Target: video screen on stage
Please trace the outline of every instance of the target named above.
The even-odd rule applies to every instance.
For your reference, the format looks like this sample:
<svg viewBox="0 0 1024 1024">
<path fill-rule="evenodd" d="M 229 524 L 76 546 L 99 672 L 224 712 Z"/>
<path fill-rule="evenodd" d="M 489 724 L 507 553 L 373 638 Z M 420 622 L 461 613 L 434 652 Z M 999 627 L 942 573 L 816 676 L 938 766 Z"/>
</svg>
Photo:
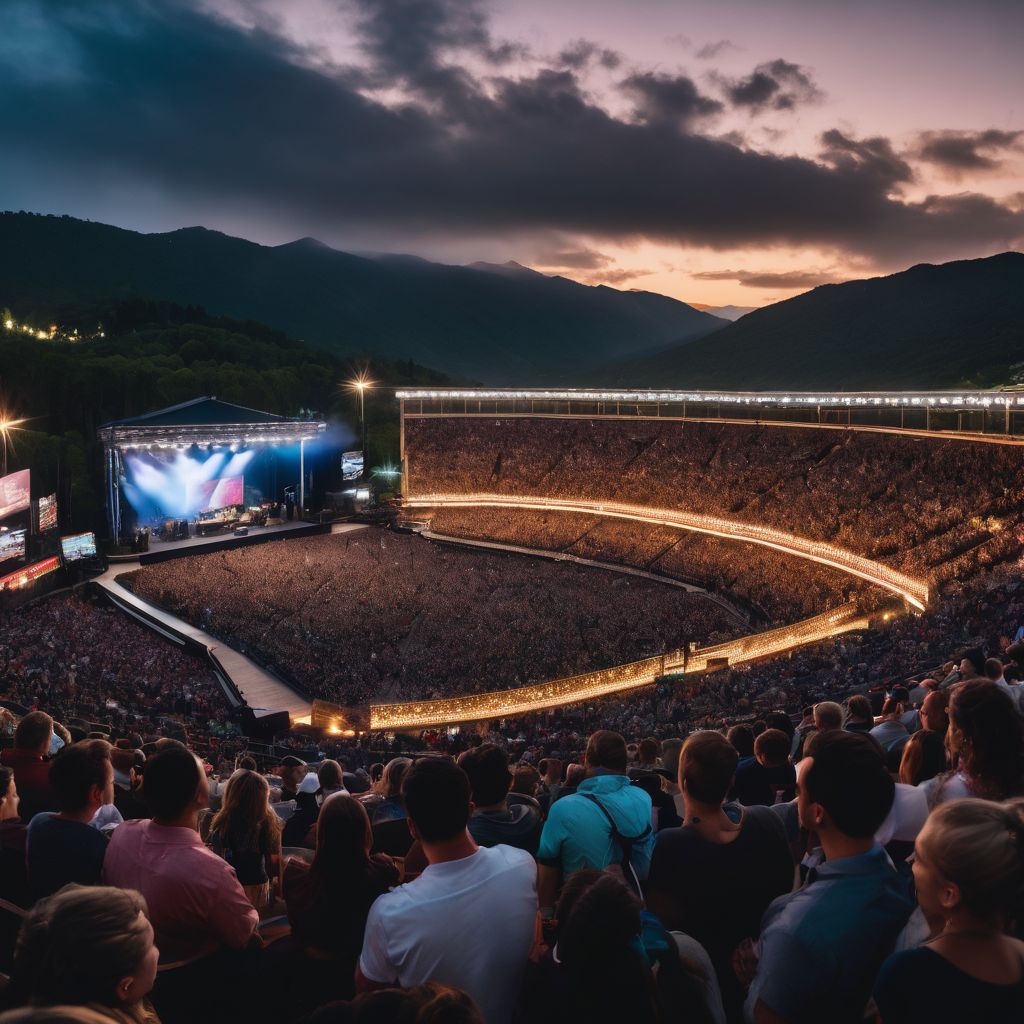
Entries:
<svg viewBox="0 0 1024 1024">
<path fill-rule="evenodd" d="M 41 497 L 38 501 L 38 527 L 40 532 L 44 532 L 56 528 L 58 521 L 58 513 L 56 495 L 53 495 Z"/>
<path fill-rule="evenodd" d="M 0 592 L 7 590 L 13 591 L 23 589 L 42 577 L 58 569 L 60 564 L 58 557 L 53 557 L 26 566 L 0 578 Z"/>
<path fill-rule="evenodd" d="M 342 476 L 343 480 L 348 481 L 360 479 L 364 471 L 364 453 L 361 451 L 342 452 L 341 462 Z"/>
<path fill-rule="evenodd" d="M 189 486 L 188 493 L 188 505 L 199 512 L 206 512 L 231 506 L 244 504 L 244 476 L 221 478 Z"/>
<path fill-rule="evenodd" d="M 25 469 L 0 478 L 0 519 L 28 509 L 31 503 L 30 496 L 30 470 Z"/>
<path fill-rule="evenodd" d="M 195 446 L 170 452 L 128 452 L 124 458 L 124 473 L 121 479 L 124 497 L 144 521 L 160 517 L 183 519 L 230 506 L 245 504 L 245 472 L 258 452 L 252 449 L 233 451 L 228 447 L 205 449 Z"/>
<path fill-rule="evenodd" d="M 97 552 L 95 533 L 90 532 L 66 536 L 61 538 L 61 548 L 64 559 L 68 562 L 75 561 L 95 556 Z"/>
<path fill-rule="evenodd" d="M 0 531 L 0 564 L 11 559 L 24 558 L 26 550 L 26 529 Z"/>
</svg>

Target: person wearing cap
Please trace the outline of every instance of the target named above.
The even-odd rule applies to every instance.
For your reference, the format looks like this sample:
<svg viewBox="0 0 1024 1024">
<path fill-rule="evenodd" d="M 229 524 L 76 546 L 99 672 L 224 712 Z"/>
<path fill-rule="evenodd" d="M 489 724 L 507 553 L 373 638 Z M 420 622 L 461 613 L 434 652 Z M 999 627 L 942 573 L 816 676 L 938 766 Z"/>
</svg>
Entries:
<svg viewBox="0 0 1024 1024">
<path fill-rule="evenodd" d="M 285 802 L 296 798 L 300 784 L 307 774 L 308 765 L 298 758 L 292 755 L 288 755 L 281 760 L 277 773 L 281 779 L 282 783 L 279 800 Z"/>
<path fill-rule="evenodd" d="M 295 799 L 295 810 L 284 825 L 282 836 L 282 844 L 286 847 L 306 847 L 312 849 L 314 844 L 309 834 L 318 819 L 320 806 L 316 798 L 321 789 L 319 774 L 310 772 L 300 781 Z"/>
</svg>

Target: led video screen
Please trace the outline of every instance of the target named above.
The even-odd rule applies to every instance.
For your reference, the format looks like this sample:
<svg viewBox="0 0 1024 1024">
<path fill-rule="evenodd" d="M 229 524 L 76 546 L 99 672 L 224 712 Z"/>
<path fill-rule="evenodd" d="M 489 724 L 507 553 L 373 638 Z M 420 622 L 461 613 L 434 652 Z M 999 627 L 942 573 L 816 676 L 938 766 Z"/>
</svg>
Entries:
<svg viewBox="0 0 1024 1024">
<path fill-rule="evenodd" d="M 61 538 L 61 547 L 65 561 L 75 561 L 95 556 L 97 552 L 95 534 L 90 532 L 66 536 Z"/>
<path fill-rule="evenodd" d="M 42 561 L 26 566 L 0 578 L 0 592 L 7 590 L 11 591 L 24 589 L 43 576 L 59 569 L 59 559 L 55 556 Z"/>
<path fill-rule="evenodd" d="M 244 503 L 245 472 L 257 453 L 253 450 L 232 451 L 226 447 L 211 449 L 195 448 L 171 452 L 131 452 L 125 455 L 122 488 L 125 498 L 143 520 L 160 517 L 177 518 L 192 518 L 202 513 Z"/>
<path fill-rule="evenodd" d="M 38 501 L 38 529 L 42 532 L 57 528 L 58 514 L 56 495 L 53 495 L 41 497 Z"/>
<path fill-rule="evenodd" d="M 0 519 L 30 508 L 30 470 L 25 469 L 0 478 Z"/>
<path fill-rule="evenodd" d="M 343 452 L 341 461 L 342 475 L 344 481 L 356 480 L 362 477 L 364 470 L 364 453 L 361 451 L 351 451 L 347 452 Z"/>
<path fill-rule="evenodd" d="M 24 558 L 26 550 L 26 531 L 23 529 L 0 532 L 0 563 L 11 559 Z"/>
</svg>

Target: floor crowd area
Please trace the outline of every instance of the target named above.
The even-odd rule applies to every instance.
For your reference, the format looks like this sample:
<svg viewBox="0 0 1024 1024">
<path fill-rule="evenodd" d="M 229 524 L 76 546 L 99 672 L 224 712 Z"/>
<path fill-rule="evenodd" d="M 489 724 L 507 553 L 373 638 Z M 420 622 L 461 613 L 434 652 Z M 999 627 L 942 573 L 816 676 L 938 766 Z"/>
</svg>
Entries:
<svg viewBox="0 0 1024 1024">
<path fill-rule="evenodd" d="M 390 531 L 368 530 L 356 534 L 295 540 L 170 561 L 136 570 L 126 581 L 135 593 L 243 650 L 252 652 L 311 696 L 347 704 L 427 698 L 503 689 L 615 665 L 742 633 L 746 625 L 727 609 L 704 596 L 636 576 L 514 555 L 461 549 Z"/>
</svg>

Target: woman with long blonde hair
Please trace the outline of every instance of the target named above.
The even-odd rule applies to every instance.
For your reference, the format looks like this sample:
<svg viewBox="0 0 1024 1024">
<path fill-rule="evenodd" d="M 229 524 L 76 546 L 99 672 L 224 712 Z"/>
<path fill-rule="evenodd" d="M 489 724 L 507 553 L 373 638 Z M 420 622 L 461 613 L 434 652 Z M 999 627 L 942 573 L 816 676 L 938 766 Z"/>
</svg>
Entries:
<svg viewBox="0 0 1024 1024">
<path fill-rule="evenodd" d="M 239 770 L 232 775 L 226 788 L 221 809 L 213 818 L 206 844 L 234 868 L 239 881 L 254 907 L 261 913 L 270 906 L 280 877 L 281 823 L 269 802 L 269 785 L 262 775 L 250 770 Z"/>
</svg>

